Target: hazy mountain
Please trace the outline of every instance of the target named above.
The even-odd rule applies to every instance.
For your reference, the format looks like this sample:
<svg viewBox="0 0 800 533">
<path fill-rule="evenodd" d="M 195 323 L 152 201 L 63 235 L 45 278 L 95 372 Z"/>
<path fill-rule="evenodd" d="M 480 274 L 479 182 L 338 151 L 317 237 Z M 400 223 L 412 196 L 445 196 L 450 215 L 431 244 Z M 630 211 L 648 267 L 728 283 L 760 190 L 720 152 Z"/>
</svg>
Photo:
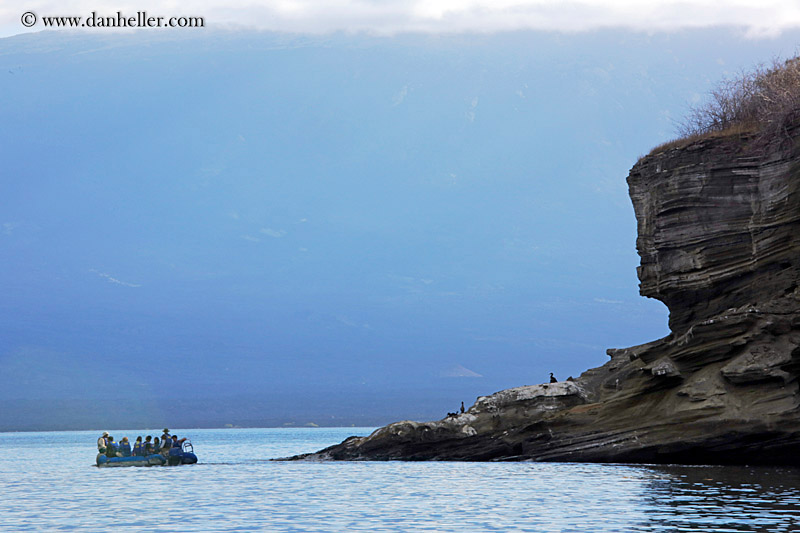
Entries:
<svg viewBox="0 0 800 533">
<path fill-rule="evenodd" d="M 147 424 L 377 423 L 405 417 L 438 417 L 481 394 L 546 380 L 550 371 L 562 378 L 603 362 L 605 348 L 631 345 L 667 334 L 665 309 L 637 296 L 635 222 L 624 179 L 630 166 L 653 146 L 674 136 L 674 124 L 688 106 L 724 74 L 793 51 L 798 34 L 751 42 L 731 29 L 648 35 L 610 31 L 571 35 L 527 32 L 491 35 L 370 37 L 358 35 L 311 37 L 251 32 L 143 32 L 115 35 L 50 32 L 0 39 L 0 419 L 0 429 Z"/>
</svg>

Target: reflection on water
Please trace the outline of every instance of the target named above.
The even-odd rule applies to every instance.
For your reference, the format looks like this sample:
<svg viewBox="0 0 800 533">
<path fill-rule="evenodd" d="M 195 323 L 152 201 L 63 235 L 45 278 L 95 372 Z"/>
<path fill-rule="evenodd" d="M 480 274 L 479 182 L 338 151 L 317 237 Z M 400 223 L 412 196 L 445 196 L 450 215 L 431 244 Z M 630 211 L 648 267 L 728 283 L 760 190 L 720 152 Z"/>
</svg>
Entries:
<svg viewBox="0 0 800 533">
<path fill-rule="evenodd" d="M 0 434 L 0 531 L 80 530 L 96 531 L 122 527 L 134 531 L 387 531 L 667 532 L 678 531 L 729 532 L 796 531 L 800 506 L 800 471 L 778 468 L 716 467 L 531 463 L 404 463 L 400 462 L 322 463 L 271 462 L 266 459 L 319 449 L 353 434 L 367 434 L 371 429 L 316 429 L 226 430 L 175 430 L 192 438 L 201 464 L 173 467 L 99 469 L 93 466 L 95 432 Z M 116 437 L 134 437 L 145 432 L 114 431 Z"/>
<path fill-rule="evenodd" d="M 679 531 L 800 531 L 800 470 L 785 468 L 760 468 L 725 466 L 689 467 L 685 466 L 668 466 L 664 467 L 650 467 L 651 471 L 663 473 L 663 477 L 648 482 L 646 506 L 649 521 L 664 529 Z"/>
</svg>

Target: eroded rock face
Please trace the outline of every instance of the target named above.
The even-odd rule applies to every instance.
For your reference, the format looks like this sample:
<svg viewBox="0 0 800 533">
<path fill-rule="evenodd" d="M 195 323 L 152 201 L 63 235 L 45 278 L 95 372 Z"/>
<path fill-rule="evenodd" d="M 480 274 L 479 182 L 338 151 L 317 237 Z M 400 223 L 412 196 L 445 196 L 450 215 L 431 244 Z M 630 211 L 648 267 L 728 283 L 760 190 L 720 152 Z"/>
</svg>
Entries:
<svg viewBox="0 0 800 533">
<path fill-rule="evenodd" d="M 638 225 L 640 294 L 663 301 L 670 308 L 670 336 L 636 347 L 608 350 L 610 362 L 584 373 L 574 381 L 519 387 L 479 398 L 466 413 L 429 423 L 399 422 L 303 458 L 331 459 L 484 460 L 531 460 L 775 464 L 800 464 L 800 288 L 800 154 L 795 137 L 764 147 L 742 138 L 707 139 L 645 157 L 632 168 L 628 181 Z"/>
<path fill-rule="evenodd" d="M 786 291 L 796 288 L 800 258 L 797 253 L 800 236 L 800 182 L 795 154 L 778 147 L 749 149 L 746 141 L 715 139 L 694 144 L 682 150 L 672 150 L 647 157 L 635 165 L 627 179 L 635 210 L 638 227 L 637 248 L 641 258 L 639 273 L 641 295 L 662 300 L 670 310 L 670 328 L 677 333 L 686 330 L 694 324 L 748 303 L 757 306 L 779 297 Z"/>
</svg>

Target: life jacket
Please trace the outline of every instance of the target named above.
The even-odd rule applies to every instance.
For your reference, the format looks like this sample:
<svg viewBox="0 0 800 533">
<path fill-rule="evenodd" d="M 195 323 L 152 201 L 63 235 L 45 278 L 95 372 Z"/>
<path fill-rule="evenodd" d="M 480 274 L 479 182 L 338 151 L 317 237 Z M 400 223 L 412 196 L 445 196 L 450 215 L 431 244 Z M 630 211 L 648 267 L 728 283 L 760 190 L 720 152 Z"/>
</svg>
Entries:
<svg viewBox="0 0 800 533">
<path fill-rule="evenodd" d="M 135 456 L 139 456 L 143 455 L 143 451 L 142 442 L 138 441 L 134 443 L 133 450 L 133 455 Z"/>
<path fill-rule="evenodd" d="M 106 438 L 101 436 L 98 440 L 97 442 L 98 450 L 100 450 L 102 448 L 106 448 L 107 446 L 107 442 Z"/>
<path fill-rule="evenodd" d="M 165 449 L 169 450 L 172 446 L 172 439 L 171 437 L 162 440 L 162 449 Z"/>
<path fill-rule="evenodd" d="M 129 443 L 121 443 L 119 447 L 121 452 L 124 457 L 128 457 L 131 456 L 131 447 Z"/>
<path fill-rule="evenodd" d="M 146 441 L 142 443 L 142 454 L 146 456 L 147 455 L 149 455 L 153 453 L 153 446 L 152 442 L 148 441 Z"/>
<path fill-rule="evenodd" d="M 118 444 L 115 442 L 107 442 L 106 453 L 107 457 L 116 457 L 117 452 L 119 448 Z"/>
</svg>

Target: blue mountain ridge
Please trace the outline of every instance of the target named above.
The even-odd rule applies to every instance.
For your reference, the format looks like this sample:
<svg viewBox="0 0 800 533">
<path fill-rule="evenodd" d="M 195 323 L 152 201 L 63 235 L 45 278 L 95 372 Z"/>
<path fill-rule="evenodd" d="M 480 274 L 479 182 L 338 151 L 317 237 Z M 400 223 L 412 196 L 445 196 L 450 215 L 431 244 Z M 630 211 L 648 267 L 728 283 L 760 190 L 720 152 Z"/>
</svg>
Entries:
<svg viewBox="0 0 800 533">
<path fill-rule="evenodd" d="M 617 31 L 568 34 L 529 32 L 477 35 L 371 37 L 357 34 L 311 36 L 217 30 L 115 34 L 45 32 L 0 39 L 0 295 L 0 430 L 97 427 L 161 421 L 175 425 L 378 424 L 401 418 L 436 418 L 477 396 L 505 388 L 545 381 L 550 370 L 562 378 L 603 362 L 606 348 L 635 344 L 667 333 L 665 307 L 637 296 L 635 222 L 623 177 L 639 156 L 674 135 L 675 124 L 689 104 L 725 74 L 794 50 L 796 33 L 761 41 L 746 40 L 735 28 L 648 35 Z"/>
</svg>

